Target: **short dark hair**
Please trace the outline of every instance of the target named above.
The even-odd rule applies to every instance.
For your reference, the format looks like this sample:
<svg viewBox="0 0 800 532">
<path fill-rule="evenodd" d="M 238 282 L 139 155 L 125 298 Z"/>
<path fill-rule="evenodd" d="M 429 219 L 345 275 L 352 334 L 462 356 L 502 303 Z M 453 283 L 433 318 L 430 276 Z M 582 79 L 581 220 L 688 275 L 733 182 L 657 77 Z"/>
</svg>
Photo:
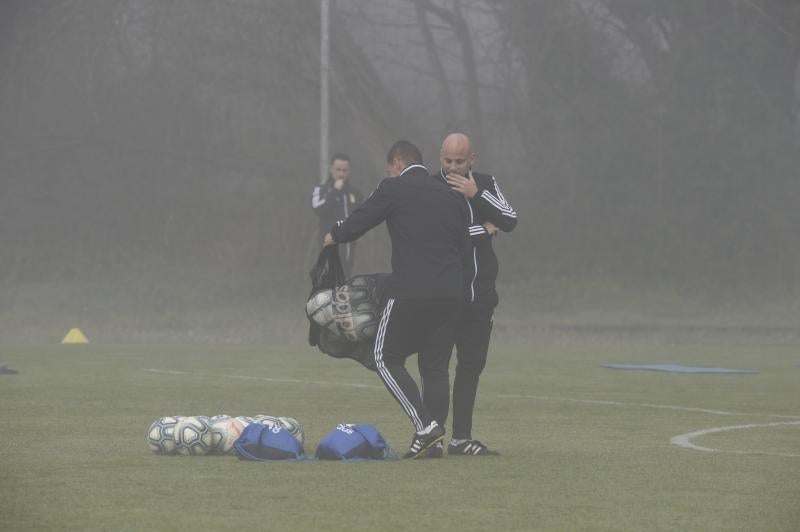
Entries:
<svg viewBox="0 0 800 532">
<path fill-rule="evenodd" d="M 334 153 L 330 160 L 329 164 L 332 164 L 337 160 L 345 161 L 349 163 L 350 161 L 350 157 L 346 154 L 342 152 L 336 152 L 338 153 Z"/>
<path fill-rule="evenodd" d="M 387 164 L 392 165 L 395 159 L 402 161 L 405 165 L 420 164 L 422 163 L 422 155 L 419 149 L 415 145 L 408 141 L 404 140 L 400 140 L 392 145 L 387 154 Z"/>
</svg>

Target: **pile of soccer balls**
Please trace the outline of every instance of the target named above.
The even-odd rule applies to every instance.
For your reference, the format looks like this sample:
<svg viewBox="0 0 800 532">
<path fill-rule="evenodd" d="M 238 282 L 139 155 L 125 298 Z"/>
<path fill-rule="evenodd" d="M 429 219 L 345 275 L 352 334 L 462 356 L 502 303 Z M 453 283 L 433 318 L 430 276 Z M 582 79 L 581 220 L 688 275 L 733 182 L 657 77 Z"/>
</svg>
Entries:
<svg viewBox="0 0 800 532">
<path fill-rule="evenodd" d="M 158 454 L 205 455 L 210 453 L 225 454 L 234 454 L 234 443 L 249 424 L 254 423 L 270 426 L 278 426 L 287 431 L 302 445 L 304 441 L 304 431 L 302 425 L 291 417 L 277 417 L 265 415 L 232 417 L 227 415 L 217 415 L 212 417 L 200 416 L 167 416 L 156 419 L 148 429 L 145 440 L 151 450 Z"/>
</svg>

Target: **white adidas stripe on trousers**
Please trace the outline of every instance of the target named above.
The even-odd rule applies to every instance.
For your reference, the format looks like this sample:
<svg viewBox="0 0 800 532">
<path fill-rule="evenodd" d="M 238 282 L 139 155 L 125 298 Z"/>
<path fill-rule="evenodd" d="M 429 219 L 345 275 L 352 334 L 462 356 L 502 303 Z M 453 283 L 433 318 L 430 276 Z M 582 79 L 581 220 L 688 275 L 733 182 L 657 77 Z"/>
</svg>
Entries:
<svg viewBox="0 0 800 532">
<path fill-rule="evenodd" d="M 394 378 L 386 367 L 383 360 L 383 348 L 385 336 L 394 302 L 394 298 L 390 298 L 387 302 L 380 321 L 375 343 L 374 353 L 376 365 L 379 375 L 390 392 L 394 396 L 408 416 L 410 417 L 417 431 L 421 431 L 424 427 L 417 411 Z"/>
</svg>

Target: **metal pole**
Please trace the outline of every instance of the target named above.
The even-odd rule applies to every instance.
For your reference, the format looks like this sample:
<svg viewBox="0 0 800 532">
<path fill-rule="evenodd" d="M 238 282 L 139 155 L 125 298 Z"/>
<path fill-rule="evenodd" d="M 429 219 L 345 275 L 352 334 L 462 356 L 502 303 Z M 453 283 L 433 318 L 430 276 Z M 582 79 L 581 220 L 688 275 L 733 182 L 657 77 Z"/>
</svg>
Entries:
<svg viewBox="0 0 800 532">
<path fill-rule="evenodd" d="M 321 0 L 321 9 L 320 20 L 321 24 L 320 35 L 320 147 L 320 183 L 324 183 L 328 177 L 329 139 L 329 64 L 330 58 L 329 35 L 329 16 L 330 0 Z"/>
</svg>

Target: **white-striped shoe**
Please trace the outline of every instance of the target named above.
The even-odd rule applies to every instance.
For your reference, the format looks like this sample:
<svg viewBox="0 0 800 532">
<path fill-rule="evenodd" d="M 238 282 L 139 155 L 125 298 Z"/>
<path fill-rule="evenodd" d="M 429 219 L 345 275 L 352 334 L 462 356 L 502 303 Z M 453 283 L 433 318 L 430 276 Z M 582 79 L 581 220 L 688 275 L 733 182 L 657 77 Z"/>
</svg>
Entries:
<svg viewBox="0 0 800 532">
<path fill-rule="evenodd" d="M 444 429 L 438 425 L 434 420 L 430 425 L 421 431 L 414 434 L 409 451 L 402 457 L 405 459 L 413 459 L 424 455 L 426 450 L 433 447 L 439 442 L 443 440 L 445 433 Z"/>
<path fill-rule="evenodd" d="M 499 452 L 491 450 L 479 441 L 477 440 L 467 440 L 457 444 L 450 443 L 448 446 L 448 455 L 479 456 L 496 456 L 500 454 Z"/>
<path fill-rule="evenodd" d="M 428 459 L 429 458 L 442 458 L 444 455 L 444 446 L 442 441 L 438 441 L 435 445 L 431 447 L 426 450 L 424 458 Z"/>
</svg>

